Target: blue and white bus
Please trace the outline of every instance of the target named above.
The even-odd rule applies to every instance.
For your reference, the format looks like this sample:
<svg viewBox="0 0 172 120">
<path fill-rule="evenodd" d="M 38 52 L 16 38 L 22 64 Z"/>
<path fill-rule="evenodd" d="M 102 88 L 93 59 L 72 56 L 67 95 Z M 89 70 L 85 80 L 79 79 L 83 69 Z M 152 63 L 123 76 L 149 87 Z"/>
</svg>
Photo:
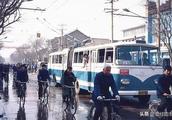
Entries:
<svg viewBox="0 0 172 120">
<path fill-rule="evenodd" d="M 71 49 L 65 49 L 61 51 L 52 53 L 49 56 L 49 60 L 48 67 L 52 76 L 53 76 L 59 84 L 63 72 L 67 67 L 69 65 L 73 67 L 73 71 L 78 81 L 80 89 L 89 90 L 87 91 L 92 91 L 94 86 L 93 84 L 95 76 L 98 72 L 102 71 L 104 64 L 108 64 L 112 66 L 111 73 L 112 73 L 118 88 L 120 95 L 126 95 L 138 97 L 141 102 L 148 102 L 151 95 L 156 95 L 156 86 L 157 80 L 159 76 L 163 72 L 162 67 L 158 62 L 158 56 L 157 52 L 158 48 L 154 46 L 143 43 L 123 42 L 116 42 L 118 43 L 113 43 L 101 45 L 91 46 L 80 47 Z M 85 58 L 83 57 L 88 56 Z"/>
</svg>

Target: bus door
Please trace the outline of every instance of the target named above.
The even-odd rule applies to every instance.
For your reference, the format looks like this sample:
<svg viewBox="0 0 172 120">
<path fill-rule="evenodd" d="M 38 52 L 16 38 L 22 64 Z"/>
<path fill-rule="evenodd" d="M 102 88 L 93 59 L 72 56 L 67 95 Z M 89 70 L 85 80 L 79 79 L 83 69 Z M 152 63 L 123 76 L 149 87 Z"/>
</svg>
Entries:
<svg viewBox="0 0 172 120">
<path fill-rule="evenodd" d="M 96 73 L 96 69 L 97 55 L 97 51 L 95 50 L 90 53 L 91 57 L 90 64 L 90 75 L 91 73 L 90 77 L 91 75 L 90 80 L 90 84 L 91 88 L 93 88 L 93 84 Z"/>
<path fill-rule="evenodd" d="M 62 56 L 62 75 L 63 73 L 66 69 L 66 64 L 65 66 L 66 60 L 66 55 L 64 53 Z"/>
</svg>

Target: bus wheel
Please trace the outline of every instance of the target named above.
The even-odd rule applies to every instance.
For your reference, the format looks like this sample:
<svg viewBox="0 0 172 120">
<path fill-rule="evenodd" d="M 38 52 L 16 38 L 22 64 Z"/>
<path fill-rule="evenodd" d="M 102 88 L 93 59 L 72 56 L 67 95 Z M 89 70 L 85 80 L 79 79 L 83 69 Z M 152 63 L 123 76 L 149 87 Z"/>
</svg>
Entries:
<svg viewBox="0 0 172 120">
<path fill-rule="evenodd" d="M 138 96 L 139 101 L 140 103 L 145 105 L 149 102 L 150 98 L 150 95 L 146 95 L 142 96 Z"/>
<path fill-rule="evenodd" d="M 79 82 L 77 80 L 75 83 L 75 90 L 76 94 L 79 94 L 80 90 Z"/>
</svg>

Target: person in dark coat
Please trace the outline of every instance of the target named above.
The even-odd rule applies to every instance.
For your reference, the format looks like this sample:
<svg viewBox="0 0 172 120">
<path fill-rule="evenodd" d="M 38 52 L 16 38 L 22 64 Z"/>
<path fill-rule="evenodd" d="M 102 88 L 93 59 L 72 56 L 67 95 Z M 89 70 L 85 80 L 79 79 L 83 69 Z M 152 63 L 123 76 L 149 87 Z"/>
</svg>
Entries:
<svg viewBox="0 0 172 120">
<path fill-rule="evenodd" d="M 3 77 L 6 83 L 10 82 L 9 81 L 9 72 L 10 66 L 8 64 L 4 64 L 3 67 Z"/>
<path fill-rule="evenodd" d="M 3 89 L 3 64 L 0 64 L 0 91 L 4 90 Z"/>
<path fill-rule="evenodd" d="M 104 98 L 102 97 L 109 98 L 115 97 L 116 99 L 120 100 L 119 94 L 117 89 L 115 81 L 111 73 L 110 74 L 111 70 L 111 66 L 106 64 L 103 69 L 103 71 L 97 74 L 96 75 L 94 82 L 94 90 L 92 96 L 92 98 L 94 102 L 96 108 L 94 116 L 94 120 L 99 120 L 100 117 L 103 109 L 103 104 L 100 100 Z M 111 104 L 107 103 L 106 104 L 108 108 L 108 113 L 112 112 L 110 110 L 110 105 Z M 110 87 L 113 93 L 113 94 L 112 96 L 109 90 Z M 110 113 L 108 116 L 108 119 L 110 119 Z"/>
<path fill-rule="evenodd" d="M 21 89 L 21 84 L 24 84 L 24 88 L 26 91 L 27 86 L 26 86 L 26 82 L 29 82 L 28 81 L 28 75 L 27 70 L 25 65 L 24 64 L 20 66 L 17 72 L 17 81 L 21 82 L 25 82 L 25 83 L 17 83 L 17 87 L 18 89 L 17 88 L 18 92 L 18 96 L 19 96 L 19 92 Z"/>
<path fill-rule="evenodd" d="M 169 112 L 172 110 L 172 98 L 168 98 L 169 95 L 171 95 L 170 87 L 172 87 L 172 79 L 171 70 L 172 70 L 171 66 L 165 66 L 164 69 L 164 73 L 160 76 L 158 80 L 157 93 L 158 98 L 162 99 L 161 100 L 161 102 L 158 108 L 159 113 L 160 112 L 164 112 L 165 110 L 166 108 L 168 113 Z"/>
<path fill-rule="evenodd" d="M 65 71 L 62 77 L 62 85 L 65 86 L 65 85 L 69 86 L 73 86 L 74 87 L 76 80 L 76 78 L 73 72 L 72 71 L 72 67 L 69 66 Z M 65 101 L 67 97 L 70 97 L 71 91 L 71 89 L 66 87 L 63 87 L 62 92 L 63 96 L 62 94 L 63 98 L 63 101 Z"/>
<path fill-rule="evenodd" d="M 38 92 L 39 100 L 42 96 L 43 85 L 44 83 L 40 81 L 45 81 L 45 82 L 49 80 L 50 80 L 49 71 L 48 73 L 47 66 L 44 64 L 42 64 L 42 67 L 39 71 L 37 76 L 38 80 L 38 84 L 39 88 Z M 46 85 L 48 86 L 48 82 Z"/>
</svg>

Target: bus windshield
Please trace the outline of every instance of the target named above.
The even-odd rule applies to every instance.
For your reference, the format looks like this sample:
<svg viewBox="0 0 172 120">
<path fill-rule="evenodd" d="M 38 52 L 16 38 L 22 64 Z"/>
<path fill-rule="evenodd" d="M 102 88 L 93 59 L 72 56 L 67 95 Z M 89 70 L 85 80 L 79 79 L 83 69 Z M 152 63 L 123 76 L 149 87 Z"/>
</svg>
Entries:
<svg viewBox="0 0 172 120">
<path fill-rule="evenodd" d="M 116 49 L 115 58 L 116 56 L 116 64 L 121 65 L 140 65 L 147 66 L 158 65 L 158 57 L 157 50 L 159 50 L 155 47 L 141 46 L 137 46 L 131 45 L 133 46 L 117 46 Z"/>
</svg>

